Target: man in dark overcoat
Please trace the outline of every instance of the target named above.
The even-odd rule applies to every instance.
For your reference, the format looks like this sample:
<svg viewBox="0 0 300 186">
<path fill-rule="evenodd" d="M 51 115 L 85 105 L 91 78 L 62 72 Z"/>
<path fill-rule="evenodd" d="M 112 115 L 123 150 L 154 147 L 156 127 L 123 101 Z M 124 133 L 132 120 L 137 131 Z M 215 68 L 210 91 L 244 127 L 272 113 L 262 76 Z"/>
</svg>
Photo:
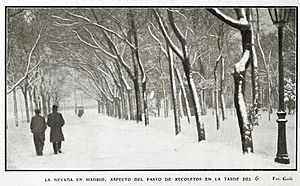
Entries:
<svg viewBox="0 0 300 186">
<path fill-rule="evenodd" d="M 54 143 L 53 144 L 54 155 L 55 154 L 57 154 L 57 152 L 61 153 L 61 142 L 64 141 L 64 136 L 62 130 L 62 126 L 64 126 L 65 122 L 63 118 L 62 114 L 57 112 L 58 106 L 53 104 L 52 109 L 53 112 L 48 115 L 47 121 L 47 125 L 51 128 L 50 133 L 50 142 Z"/>
<path fill-rule="evenodd" d="M 43 150 L 45 138 L 45 131 L 47 127 L 46 125 L 45 118 L 39 115 L 41 111 L 39 110 L 41 109 L 35 109 L 35 117 L 34 115 L 31 119 L 30 127 L 31 131 L 33 134 L 34 143 L 36 151 L 36 154 L 39 156 L 43 155 Z"/>
</svg>

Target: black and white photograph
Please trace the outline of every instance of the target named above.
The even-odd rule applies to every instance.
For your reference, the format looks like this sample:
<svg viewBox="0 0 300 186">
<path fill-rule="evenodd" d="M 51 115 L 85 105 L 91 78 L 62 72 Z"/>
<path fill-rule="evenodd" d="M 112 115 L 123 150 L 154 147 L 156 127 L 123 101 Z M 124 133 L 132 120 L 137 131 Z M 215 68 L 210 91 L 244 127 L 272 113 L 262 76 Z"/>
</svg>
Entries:
<svg viewBox="0 0 300 186">
<path fill-rule="evenodd" d="M 298 92 L 298 3 L 285 5 L 217 6 L 162 6 L 158 4 L 147 6 L 106 6 L 86 4 L 82 6 L 35 6 L 30 4 L 24 5 L 5 5 L 2 46 L 4 51 L 3 114 L 4 120 L 2 142 L 3 168 L 1 175 L 4 185 L 19 185 L 23 181 L 13 180 L 12 175 L 18 173 L 31 175 L 36 180 L 27 180 L 24 185 L 56 185 L 60 184 L 93 185 L 169 185 L 173 184 L 186 185 L 219 185 L 218 181 L 224 185 L 299 185 L 299 178 Z"/>
</svg>

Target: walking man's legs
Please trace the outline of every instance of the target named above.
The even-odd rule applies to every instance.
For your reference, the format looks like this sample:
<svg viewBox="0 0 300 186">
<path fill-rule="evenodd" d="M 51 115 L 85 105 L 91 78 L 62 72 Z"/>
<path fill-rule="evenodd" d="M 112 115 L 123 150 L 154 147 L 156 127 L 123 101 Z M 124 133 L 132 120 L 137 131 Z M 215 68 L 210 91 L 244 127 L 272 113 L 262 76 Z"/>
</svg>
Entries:
<svg viewBox="0 0 300 186">
<path fill-rule="evenodd" d="M 53 142 L 53 146 L 54 154 L 57 154 L 57 152 L 62 153 L 61 148 L 61 141 L 57 141 L 59 142 Z"/>
<path fill-rule="evenodd" d="M 45 138 L 45 134 L 43 133 L 42 133 L 38 135 L 39 139 L 39 147 L 38 151 L 39 149 L 39 154 L 42 155 L 43 155 L 43 150 Z"/>
<path fill-rule="evenodd" d="M 38 155 L 39 155 L 38 151 L 39 152 L 38 148 L 39 150 L 39 143 L 38 138 L 36 134 L 33 135 L 34 143 L 37 156 Z"/>
<path fill-rule="evenodd" d="M 57 148 L 58 150 L 57 146 L 57 142 L 53 142 L 53 146 L 54 154 L 57 154 Z"/>
<path fill-rule="evenodd" d="M 45 137 L 44 139 L 44 134 L 34 134 L 34 141 L 36 153 L 38 156 L 43 155 L 43 151 L 44 141 Z"/>
<path fill-rule="evenodd" d="M 60 141 L 58 142 L 56 143 L 58 143 L 57 148 L 58 146 L 58 152 L 61 153 L 62 153 L 61 148 L 61 143 L 63 142 Z"/>
</svg>

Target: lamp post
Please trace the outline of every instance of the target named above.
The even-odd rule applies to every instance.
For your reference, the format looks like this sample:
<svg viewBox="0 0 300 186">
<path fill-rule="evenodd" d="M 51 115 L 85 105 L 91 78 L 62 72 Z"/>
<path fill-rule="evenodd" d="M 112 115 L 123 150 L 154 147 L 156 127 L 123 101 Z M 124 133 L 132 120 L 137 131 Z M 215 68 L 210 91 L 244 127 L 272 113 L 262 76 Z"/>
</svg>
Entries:
<svg viewBox="0 0 300 186">
<path fill-rule="evenodd" d="M 277 26 L 278 30 L 278 49 L 279 53 L 278 60 L 279 58 L 278 69 L 279 73 L 278 74 L 278 79 L 279 91 L 278 89 L 279 97 L 279 105 L 277 114 L 278 118 L 276 121 L 277 121 L 278 125 L 278 131 L 277 152 L 275 162 L 280 163 L 287 164 L 291 163 L 290 162 L 289 156 L 287 152 L 286 137 L 286 125 L 287 119 L 285 119 L 286 115 L 284 103 L 284 72 L 283 59 L 282 50 L 283 32 L 285 24 L 288 22 L 289 17 L 291 10 L 292 9 L 278 8 L 269 8 L 269 13 L 273 23 Z"/>
</svg>

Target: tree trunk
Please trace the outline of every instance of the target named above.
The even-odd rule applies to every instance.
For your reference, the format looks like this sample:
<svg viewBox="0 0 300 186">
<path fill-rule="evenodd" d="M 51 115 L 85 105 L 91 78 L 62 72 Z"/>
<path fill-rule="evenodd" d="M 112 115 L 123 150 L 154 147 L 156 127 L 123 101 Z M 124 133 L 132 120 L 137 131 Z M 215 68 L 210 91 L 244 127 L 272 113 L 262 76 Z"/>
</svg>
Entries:
<svg viewBox="0 0 300 186">
<path fill-rule="evenodd" d="M 77 114 L 77 109 L 78 111 L 77 104 L 77 91 L 75 91 L 74 94 L 74 104 L 75 114 Z"/>
<path fill-rule="evenodd" d="M 126 91 L 125 89 L 124 92 L 123 90 L 121 97 L 122 95 L 121 101 L 122 103 L 123 117 L 126 121 L 127 120 L 129 119 L 128 104 L 127 105 L 128 101 L 126 94 L 127 96 Z"/>
<path fill-rule="evenodd" d="M 136 121 L 138 122 L 142 121 L 141 104 L 141 102 L 140 97 L 141 97 L 140 93 L 138 77 L 138 70 L 134 57 L 134 51 L 132 51 L 132 58 L 134 66 L 134 75 L 135 77 L 133 79 L 134 88 L 135 92 L 136 114 Z"/>
<path fill-rule="evenodd" d="M 211 106 L 212 110 L 212 115 L 214 115 L 215 107 L 215 97 L 214 99 L 215 95 L 214 93 L 215 91 L 213 88 L 211 91 L 211 99 L 212 97 L 211 101 L 212 107 Z"/>
<path fill-rule="evenodd" d="M 156 103 L 157 113 L 157 117 L 160 117 L 161 107 L 161 98 L 158 96 L 156 96 Z M 158 95 L 157 93 L 156 95 Z"/>
<path fill-rule="evenodd" d="M 192 103 L 194 108 L 196 123 L 198 135 L 198 140 L 199 142 L 203 140 L 205 140 L 205 135 L 204 124 L 202 120 L 200 106 L 199 102 L 199 98 L 197 92 L 195 84 L 190 72 L 190 66 L 187 65 L 185 68 L 186 70 L 185 72 L 187 77 L 188 85 L 191 93 L 192 99 Z"/>
<path fill-rule="evenodd" d="M 174 114 L 175 131 L 175 135 L 178 135 L 181 131 L 181 126 L 180 122 L 179 111 L 177 102 L 176 87 L 174 73 L 174 66 L 173 53 L 167 43 L 167 49 L 169 65 L 170 80 L 171 84 L 171 89 L 173 105 L 174 109 L 173 108 Z"/>
<path fill-rule="evenodd" d="M 265 93 L 262 85 L 261 84 L 263 83 L 259 82 L 260 97 L 259 95 L 260 98 L 260 101 L 259 108 L 261 108 L 265 107 L 265 102 L 264 104 L 265 98 L 265 94 L 264 96 Z"/>
<path fill-rule="evenodd" d="M 97 100 L 97 104 L 98 114 L 101 113 L 101 104 L 99 100 Z"/>
<path fill-rule="evenodd" d="M 134 114 L 134 110 L 133 112 L 134 105 L 132 104 L 134 104 L 132 100 L 132 90 L 129 90 L 128 93 L 128 100 L 129 110 L 130 120 L 134 120 L 135 119 Z"/>
<path fill-rule="evenodd" d="M 147 102 L 146 88 L 147 82 L 147 76 L 146 76 L 144 68 L 140 60 L 139 53 L 139 47 L 137 35 L 137 29 L 135 25 L 135 14 L 130 9 L 129 14 L 129 15 L 131 19 L 131 27 L 134 40 L 135 50 L 134 48 L 135 57 L 142 75 L 141 79 L 142 81 L 142 97 L 144 105 L 144 108 L 145 126 L 148 126 L 149 124 L 149 118 Z M 137 80 L 138 78 L 138 74 L 137 69 L 135 73 Z M 142 121 L 141 117 L 140 120 L 141 121 Z M 142 113 L 139 114 L 142 115 Z M 138 116 L 140 117 L 142 116 Z"/>
<path fill-rule="evenodd" d="M 161 80 L 162 86 L 163 95 L 163 99 L 161 100 L 163 100 L 163 104 L 164 116 L 166 119 L 168 117 L 167 110 L 167 100 L 166 96 L 165 85 L 164 80 Z"/>
<path fill-rule="evenodd" d="M 143 98 L 144 108 L 144 112 L 145 126 L 148 126 L 149 124 L 149 114 L 148 109 L 147 98 L 146 85 L 146 81 L 144 82 L 142 82 L 142 86 Z"/>
<path fill-rule="evenodd" d="M 202 105 L 201 112 L 202 110 L 202 115 L 206 115 L 207 112 L 206 107 L 205 93 L 205 89 L 203 87 L 201 90 L 201 99 Z"/>
<path fill-rule="evenodd" d="M 185 106 L 186 106 L 185 108 L 186 110 L 188 123 L 192 122 L 191 121 L 191 113 L 189 103 L 187 97 L 187 95 L 184 85 L 182 78 L 178 69 L 176 69 L 176 75 L 179 82 L 182 93 L 184 98 Z"/>
<path fill-rule="evenodd" d="M 272 111 L 271 104 L 271 88 L 270 83 L 271 85 L 270 74 L 270 60 L 268 64 L 267 64 L 265 56 L 265 54 L 261 45 L 260 40 L 260 18 L 258 9 L 256 9 L 257 25 L 257 33 L 256 37 L 258 45 L 258 49 L 259 48 L 262 55 L 262 60 L 266 70 L 267 70 L 267 74 L 268 92 L 268 118 L 270 122 L 270 116 Z"/>
<path fill-rule="evenodd" d="M 159 59 L 157 60 L 159 60 L 161 75 L 161 82 L 163 97 L 162 96 L 163 106 L 164 116 L 165 118 L 168 117 L 167 110 L 166 92 L 165 88 L 165 84 L 164 79 L 166 76 L 163 70 L 161 58 L 160 55 L 161 57 L 161 47 L 159 51 L 159 57 L 158 55 Z"/>
<path fill-rule="evenodd" d="M 41 98 L 42 106 L 42 111 L 45 118 L 47 115 L 47 103 L 45 97 L 45 96 L 42 92 L 41 94 Z"/>
<path fill-rule="evenodd" d="M 235 108 L 235 102 L 234 101 L 235 97 L 233 96 L 232 103 L 232 116 L 235 116 L 235 111 L 236 113 Z M 233 91 L 233 95 L 234 95 L 234 89 Z"/>
<path fill-rule="evenodd" d="M 15 124 L 17 128 L 18 126 L 18 109 L 17 102 L 16 93 L 16 89 L 13 89 L 13 98 L 14 108 L 14 112 Z M 7 121 L 6 124 L 6 129 L 8 126 L 7 125 Z"/>
<path fill-rule="evenodd" d="M 114 101 L 110 103 L 111 107 L 110 105 L 111 111 L 111 113 L 112 117 L 117 118 L 117 112 L 116 101 Z"/>
<path fill-rule="evenodd" d="M 237 63 L 235 66 L 235 76 L 234 74 L 235 80 L 235 105 L 239 123 L 239 126 L 241 131 L 242 149 L 243 153 L 254 152 L 253 147 L 253 142 L 252 135 L 253 125 L 257 125 L 258 114 L 257 101 L 258 97 L 257 84 L 258 80 L 257 75 L 257 66 L 256 55 L 254 47 L 254 42 L 252 26 L 249 26 L 248 29 L 242 30 L 241 29 L 243 52 L 243 57 L 241 61 L 242 64 L 236 72 L 237 67 Z M 247 115 L 245 101 L 245 81 L 246 69 L 250 63 L 252 67 L 251 75 L 252 73 L 252 97 L 253 95 L 252 101 L 253 101 L 249 116 Z"/>
<path fill-rule="evenodd" d="M 237 17 L 237 22 L 228 19 L 222 14 L 214 9 L 209 9 L 209 11 L 221 20 L 231 26 L 240 30 L 242 37 L 242 42 L 243 54 L 242 58 L 239 62 L 235 64 L 234 72 L 235 92 L 234 94 L 235 98 L 235 105 L 240 129 L 242 145 L 242 149 L 243 153 L 253 152 L 252 129 L 254 124 L 257 124 L 258 111 L 257 102 L 258 98 L 257 89 L 258 76 L 257 75 L 257 60 L 256 56 L 252 21 L 251 12 L 251 8 L 240 8 L 235 10 Z M 250 111 L 250 117 L 248 118 L 245 101 L 245 86 L 246 70 L 250 64 L 252 66 L 251 70 L 252 78 L 252 107 Z"/>
<path fill-rule="evenodd" d="M 33 100 L 36 110 L 37 108 L 40 109 L 37 96 L 36 94 L 37 90 L 36 92 L 36 88 L 34 85 L 33 92 Z"/>
<path fill-rule="evenodd" d="M 110 108 L 109 101 L 106 101 L 106 114 L 107 116 L 111 116 L 110 113 Z"/>
<path fill-rule="evenodd" d="M 257 65 L 253 65 L 253 63 L 252 61 L 251 67 L 251 71 L 252 91 L 252 98 L 253 96 L 252 103 L 252 107 L 250 112 L 250 116 L 251 120 L 250 121 L 252 125 L 258 125 L 258 106 L 259 96 L 258 79 L 258 75 Z"/>
<path fill-rule="evenodd" d="M 31 90 L 32 89 L 28 89 L 29 103 L 30 108 L 31 116 L 34 116 L 33 101 L 33 96 Z"/>
<path fill-rule="evenodd" d="M 134 85 L 135 95 L 136 111 L 136 121 L 138 122 L 142 121 L 141 105 L 141 103 L 140 96 L 141 98 L 139 87 L 139 83 L 137 79 L 138 79 L 137 76 L 134 80 Z"/>
<path fill-rule="evenodd" d="M 199 96 L 199 100 L 201 111 L 201 115 L 204 115 L 204 112 L 203 107 L 204 107 L 202 93 L 202 88 L 200 88 L 200 90 L 198 94 Z"/>
<path fill-rule="evenodd" d="M 111 107 L 112 105 L 112 111 L 113 113 L 112 114 L 114 118 L 117 118 L 117 101 L 115 100 L 113 101 Z"/>
<path fill-rule="evenodd" d="M 166 117 L 168 117 L 168 115 L 170 107 L 168 106 L 170 106 L 169 103 L 169 95 L 167 94 L 165 101 L 166 107 L 165 111 L 166 113 Z"/>
<path fill-rule="evenodd" d="M 220 75 L 221 73 L 219 80 L 220 83 L 217 85 L 219 86 L 218 90 L 219 94 L 217 100 L 218 98 L 219 104 L 220 102 L 221 110 L 222 119 L 224 122 L 225 118 L 225 105 L 223 91 L 223 83 L 225 78 L 224 67 L 224 59 L 223 55 L 224 41 L 224 34 L 225 36 L 224 29 L 224 24 L 223 22 L 219 24 L 219 31 L 218 35 L 219 35 L 217 42 L 218 40 L 218 45 L 219 55 L 220 55 L 218 63 L 221 62 Z"/>
<path fill-rule="evenodd" d="M 259 90 L 258 84 L 259 80 L 258 73 L 258 68 L 256 52 L 255 48 L 254 33 L 252 20 L 251 13 L 248 17 L 249 25 L 249 31 L 246 31 L 246 36 L 243 37 L 249 37 L 250 39 L 250 41 L 248 41 L 248 38 L 243 40 L 247 40 L 246 41 L 242 43 L 245 43 L 245 45 L 243 45 L 244 51 L 245 49 L 249 49 L 250 52 L 251 50 L 251 55 L 249 59 L 249 61 L 251 65 L 251 71 L 252 91 L 252 107 L 250 112 L 250 116 L 251 120 L 250 119 L 251 125 L 258 125 L 258 114 Z M 250 9 L 247 11 L 251 11 Z M 242 29 L 241 32 L 243 32 Z"/>
<path fill-rule="evenodd" d="M 113 117 L 112 108 L 111 109 L 112 106 L 110 101 L 107 101 L 107 107 L 106 105 L 107 109 L 107 115 L 111 117 Z"/>
<path fill-rule="evenodd" d="M 224 59 L 225 58 L 221 57 L 221 72 L 220 85 L 220 89 L 219 94 L 221 110 L 222 118 L 223 122 L 226 118 L 225 111 L 226 110 L 224 98 L 223 85 L 225 77 L 224 63 Z"/>
<path fill-rule="evenodd" d="M 270 81 L 268 81 L 268 120 L 270 121 L 271 120 L 272 108 L 272 102 L 271 99 L 272 101 L 271 96 L 271 88 Z"/>
<path fill-rule="evenodd" d="M 132 62 L 133 62 L 134 74 L 133 81 L 135 93 L 136 103 L 136 121 L 138 122 L 142 121 L 142 113 L 141 96 L 139 86 L 139 76 L 138 65 L 135 59 L 136 55 L 135 49 L 131 48 Z M 131 44 L 132 42 L 132 36 L 134 37 L 133 33 L 134 29 L 131 29 L 130 30 L 128 34 L 128 39 Z M 128 17 L 130 21 L 130 27 L 132 28 L 132 22 L 133 16 L 131 11 L 128 15 Z"/>
<path fill-rule="evenodd" d="M 254 67 L 257 65 L 256 57 L 254 46 L 253 36 L 253 32 L 252 27 L 248 27 L 250 28 L 241 31 L 242 37 L 243 53 L 243 57 L 239 63 L 243 64 L 238 67 L 236 66 L 240 64 L 235 64 L 235 70 L 234 74 L 235 80 L 235 103 L 236 111 L 238 118 L 240 130 L 241 131 L 242 149 L 243 153 L 253 152 L 253 146 L 252 135 L 253 125 L 257 125 L 257 116 L 258 118 L 257 111 L 258 111 L 257 106 L 257 77 L 253 77 L 257 75 L 257 67 Z M 245 97 L 245 81 L 246 69 L 250 63 L 252 67 L 251 75 L 252 73 L 252 90 L 253 102 L 252 107 L 250 110 L 249 119 L 246 112 Z"/>
<path fill-rule="evenodd" d="M 121 99 L 118 97 L 116 101 L 117 105 L 116 103 L 118 114 L 118 118 L 121 119 L 122 119 L 122 108 Z"/>
<path fill-rule="evenodd" d="M 214 69 L 214 79 L 215 83 L 214 98 L 215 115 L 216 121 L 216 127 L 218 131 L 220 127 L 219 110 L 219 96 L 218 98 L 219 94 L 218 92 L 219 87 L 218 85 L 217 68 L 218 64 L 221 58 L 221 56 L 217 59 Z"/>
<path fill-rule="evenodd" d="M 26 118 L 26 122 L 29 123 L 30 123 L 29 109 L 28 102 L 27 87 L 22 87 L 22 91 L 24 99 L 25 105 Z"/>
<path fill-rule="evenodd" d="M 110 102 L 108 103 L 109 107 L 109 113 L 111 114 L 108 114 L 112 117 L 116 117 L 115 112 L 115 101 Z"/>
<path fill-rule="evenodd" d="M 180 117 L 182 118 L 184 115 L 183 109 L 182 98 L 182 91 L 180 88 L 178 92 L 178 97 L 179 109 Z"/>
<path fill-rule="evenodd" d="M 252 137 L 252 129 L 251 125 L 248 121 L 246 106 L 244 99 L 245 93 L 245 80 L 246 72 L 245 67 L 248 60 L 249 56 L 249 51 L 246 51 L 243 57 L 241 61 L 235 65 L 234 74 L 235 90 L 234 95 L 235 99 L 234 101 L 237 115 L 238 119 L 241 137 L 242 143 L 242 149 L 243 153 L 249 152 L 253 152 Z M 248 55 L 248 57 L 244 57 L 244 56 Z"/>
<path fill-rule="evenodd" d="M 51 111 L 51 97 L 49 94 L 47 97 L 47 112 L 50 113 Z"/>
</svg>

